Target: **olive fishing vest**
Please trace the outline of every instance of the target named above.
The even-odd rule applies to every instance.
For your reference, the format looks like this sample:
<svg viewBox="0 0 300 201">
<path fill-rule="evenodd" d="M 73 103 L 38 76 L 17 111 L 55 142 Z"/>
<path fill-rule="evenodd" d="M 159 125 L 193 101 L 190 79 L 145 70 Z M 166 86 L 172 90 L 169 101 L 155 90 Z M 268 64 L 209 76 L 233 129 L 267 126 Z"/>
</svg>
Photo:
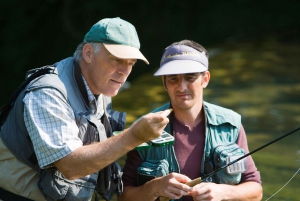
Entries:
<svg viewBox="0 0 300 201">
<path fill-rule="evenodd" d="M 209 164 L 213 164 L 213 152 L 214 148 L 221 144 L 229 144 L 237 141 L 240 125 L 241 127 L 241 116 L 233 111 L 228 109 L 205 102 L 204 101 L 205 119 L 206 123 L 205 138 L 205 142 L 204 155 L 201 164 L 201 168 L 200 173 L 201 177 L 203 177 L 213 170 L 206 172 L 204 167 Z M 138 150 L 138 152 L 143 162 L 142 164 L 146 162 L 155 163 L 159 163 L 158 160 L 165 164 L 165 160 L 166 160 L 169 173 L 174 172 L 180 173 L 179 165 L 175 155 L 174 146 L 172 145 L 168 145 L 160 147 L 152 147 L 148 149 Z M 153 111 L 154 112 L 162 111 L 170 108 L 170 104 L 168 103 L 163 106 Z M 204 180 L 206 181 L 218 183 L 218 179 L 213 176 Z M 170 123 L 165 127 L 165 131 L 172 134 L 171 129 Z M 235 177 L 229 178 L 232 179 L 237 180 L 241 177 Z"/>
<path fill-rule="evenodd" d="M 125 113 L 116 112 L 111 109 L 111 98 L 103 95 L 104 110 L 104 114 L 99 121 L 90 110 L 87 95 L 79 66 L 75 63 L 74 59 L 71 57 L 58 62 L 53 66 L 41 67 L 51 69 L 51 73 L 45 74 L 31 81 L 18 96 L 1 129 L 1 139 L 8 149 L 21 161 L 38 172 L 40 179 L 38 184 L 41 191 L 47 200 L 91 200 L 95 188 L 105 200 L 110 200 L 114 190 L 111 189 L 111 175 L 113 171 L 118 172 L 120 169 L 119 165 L 114 163 L 100 171 L 77 180 L 69 181 L 55 168 L 40 169 L 35 155 L 32 143 L 29 136 L 25 125 L 23 116 L 24 106 L 23 99 L 27 92 L 42 88 L 52 88 L 58 90 L 73 109 L 76 122 L 79 129 L 78 137 L 82 140 L 84 146 L 96 142 L 103 141 L 112 136 L 113 130 L 123 130 L 125 125 Z M 36 69 L 29 71 L 29 76 Z M 119 180 L 121 179 L 119 174 L 116 179 Z M 86 193 L 79 194 L 84 191 Z M 106 195 L 108 191 L 109 195 Z"/>
</svg>

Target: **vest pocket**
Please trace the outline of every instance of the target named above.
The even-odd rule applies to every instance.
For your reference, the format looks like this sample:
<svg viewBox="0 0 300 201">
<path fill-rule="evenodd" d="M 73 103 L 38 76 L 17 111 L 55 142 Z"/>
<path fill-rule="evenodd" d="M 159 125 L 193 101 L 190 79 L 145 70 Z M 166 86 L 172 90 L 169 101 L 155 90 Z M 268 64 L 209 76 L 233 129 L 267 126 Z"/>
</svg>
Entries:
<svg viewBox="0 0 300 201">
<path fill-rule="evenodd" d="M 46 200 L 51 201 L 62 199 L 66 201 L 87 201 L 91 200 L 96 185 L 98 173 L 86 176 L 85 177 L 73 180 L 68 180 L 55 168 L 48 168 L 40 171 L 40 178 L 38 182 L 38 186 L 44 196 Z"/>
<path fill-rule="evenodd" d="M 142 164 L 138 167 L 137 172 L 137 185 L 140 186 L 156 177 L 159 177 L 164 176 L 169 174 L 169 164 L 167 160 L 163 159 L 164 160 L 149 160 L 142 162 Z"/>
<path fill-rule="evenodd" d="M 239 147 L 236 143 L 231 143 L 229 144 L 223 145 L 219 145 L 214 148 L 213 155 L 213 161 L 215 168 L 215 170 L 223 167 L 243 156 L 245 155 L 245 153 L 243 149 Z M 217 183 L 221 183 L 234 185 L 239 183 L 241 179 L 241 173 L 245 172 L 247 168 L 246 158 L 244 158 L 239 161 L 234 163 L 226 168 L 221 170 L 215 174 L 215 177 L 217 181 Z"/>
</svg>

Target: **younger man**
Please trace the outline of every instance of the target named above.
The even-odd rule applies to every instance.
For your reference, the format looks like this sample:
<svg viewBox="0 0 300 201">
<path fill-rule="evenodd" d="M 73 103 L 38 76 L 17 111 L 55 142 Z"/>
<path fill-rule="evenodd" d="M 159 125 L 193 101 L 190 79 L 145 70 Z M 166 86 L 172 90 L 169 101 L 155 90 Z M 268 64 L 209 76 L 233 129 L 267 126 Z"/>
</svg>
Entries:
<svg viewBox="0 0 300 201">
<path fill-rule="evenodd" d="M 165 130 L 175 137 L 175 144 L 161 147 L 152 147 L 146 150 L 132 151 L 128 153 L 123 175 L 124 189 L 123 195 L 119 197 L 119 201 L 140 200 L 147 201 L 160 200 L 164 197 L 177 200 L 191 201 L 192 200 L 261 200 L 262 196 L 262 191 L 260 175 L 255 166 L 254 162 L 250 156 L 245 159 L 247 162 L 247 170 L 241 174 L 230 175 L 225 173 L 222 175 L 216 174 L 199 184 L 193 187 L 189 187 L 186 183 L 193 179 L 205 176 L 217 168 L 213 156 L 214 148 L 222 144 L 227 144 L 235 143 L 247 153 L 249 153 L 245 131 L 241 123 L 241 116 L 234 111 L 208 103 L 203 100 L 203 89 L 207 87 L 210 79 L 210 74 L 208 70 L 208 52 L 199 44 L 189 40 L 184 40 L 174 43 L 166 48 L 162 57 L 159 70 L 153 75 L 158 76 L 162 76 L 163 85 L 170 98 L 170 102 L 154 111 L 160 111 L 171 107 L 175 111 L 169 115 L 170 121 Z M 143 166 L 144 173 L 140 171 Z M 149 173 L 145 173 L 148 169 Z"/>
</svg>

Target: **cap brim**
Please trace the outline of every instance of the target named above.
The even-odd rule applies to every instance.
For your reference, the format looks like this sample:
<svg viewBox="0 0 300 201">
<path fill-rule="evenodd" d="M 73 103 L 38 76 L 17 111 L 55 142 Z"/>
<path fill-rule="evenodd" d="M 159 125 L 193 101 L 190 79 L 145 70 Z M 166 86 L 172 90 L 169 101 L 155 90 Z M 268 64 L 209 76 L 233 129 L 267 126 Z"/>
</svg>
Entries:
<svg viewBox="0 0 300 201">
<path fill-rule="evenodd" d="M 149 64 L 148 60 L 147 60 L 143 55 L 137 48 L 129 46 L 116 44 L 107 44 L 103 43 L 103 44 L 108 51 L 115 56 L 119 58 L 126 59 L 138 59 L 142 60 L 147 64 Z"/>
<path fill-rule="evenodd" d="M 208 69 L 207 67 L 199 62 L 191 60 L 175 60 L 168 62 L 163 65 L 158 69 L 154 75 L 155 76 L 165 75 L 178 74 L 194 73 L 207 71 Z"/>
</svg>

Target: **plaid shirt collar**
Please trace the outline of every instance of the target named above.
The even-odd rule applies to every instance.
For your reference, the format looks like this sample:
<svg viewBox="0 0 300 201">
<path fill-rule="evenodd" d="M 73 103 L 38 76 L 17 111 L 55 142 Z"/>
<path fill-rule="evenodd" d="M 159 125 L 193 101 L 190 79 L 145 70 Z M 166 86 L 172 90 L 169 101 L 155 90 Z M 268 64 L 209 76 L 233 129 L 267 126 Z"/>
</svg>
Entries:
<svg viewBox="0 0 300 201">
<path fill-rule="evenodd" d="M 83 80 L 87 93 L 89 102 L 89 106 L 92 112 L 100 119 L 104 113 L 104 108 L 102 94 L 99 95 L 97 99 L 96 99 L 94 94 L 91 91 L 84 77 L 82 75 Z"/>
</svg>

